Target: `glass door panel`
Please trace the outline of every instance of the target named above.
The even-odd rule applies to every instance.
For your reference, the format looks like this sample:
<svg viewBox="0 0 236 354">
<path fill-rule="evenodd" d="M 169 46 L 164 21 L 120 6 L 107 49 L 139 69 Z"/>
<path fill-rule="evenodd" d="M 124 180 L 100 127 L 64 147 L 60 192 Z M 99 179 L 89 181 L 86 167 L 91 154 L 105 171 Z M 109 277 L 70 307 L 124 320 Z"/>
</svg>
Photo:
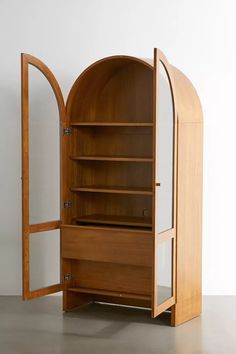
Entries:
<svg viewBox="0 0 236 354">
<path fill-rule="evenodd" d="M 60 162 L 59 129 L 59 123 L 57 103 L 54 92 L 45 78 L 39 70 L 33 66 L 29 64 L 29 200 L 29 218 L 30 224 L 34 224 L 52 220 L 56 220 L 60 219 Z"/>
<path fill-rule="evenodd" d="M 171 89 L 168 76 L 162 63 L 159 61 L 159 74 L 158 111 L 157 134 L 157 142 L 156 146 L 157 148 L 156 155 L 157 159 L 156 168 L 156 181 L 161 184 L 159 185 L 156 191 L 158 200 L 156 207 L 157 232 L 160 233 L 173 227 L 173 198 L 174 158 L 174 117 L 172 97 Z"/>
<path fill-rule="evenodd" d="M 162 242 L 158 244 L 157 257 L 157 266 L 158 274 L 157 272 L 158 290 L 158 305 L 159 305 L 172 296 L 172 271 L 173 267 L 172 262 L 172 239 L 168 239 L 168 240 Z"/>
<path fill-rule="evenodd" d="M 60 283 L 60 230 L 50 230 L 52 231 L 38 232 L 39 233 L 30 234 L 30 246 L 29 250 L 30 258 L 30 291 L 32 291 L 50 286 L 51 284 L 55 284 Z"/>
</svg>

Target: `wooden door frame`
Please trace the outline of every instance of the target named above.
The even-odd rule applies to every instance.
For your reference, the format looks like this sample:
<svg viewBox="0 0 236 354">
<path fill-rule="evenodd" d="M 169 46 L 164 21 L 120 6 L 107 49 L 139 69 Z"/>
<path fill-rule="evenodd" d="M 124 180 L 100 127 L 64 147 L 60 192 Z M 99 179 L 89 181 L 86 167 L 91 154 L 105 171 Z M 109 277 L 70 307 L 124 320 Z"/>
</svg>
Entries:
<svg viewBox="0 0 236 354">
<path fill-rule="evenodd" d="M 22 132 L 22 280 L 23 288 L 22 290 L 23 300 L 31 299 L 53 293 L 63 290 L 63 286 L 62 282 L 40 289 L 30 291 L 30 265 L 29 242 L 30 234 L 40 232 L 60 229 L 62 214 L 60 216 L 60 220 L 55 220 L 47 222 L 34 224 L 30 224 L 29 219 L 29 81 L 28 66 L 31 65 L 38 69 L 45 76 L 52 88 L 56 98 L 59 112 L 60 126 L 60 131 L 62 132 L 62 128 L 65 123 L 65 106 L 63 96 L 57 80 L 47 66 L 38 59 L 28 54 L 22 53 L 21 56 L 21 100 Z M 62 154 L 60 154 L 60 169 L 63 168 Z M 62 148 L 60 142 L 60 150 Z M 61 187 L 62 185 L 62 177 L 61 179 Z"/>
<path fill-rule="evenodd" d="M 177 139 L 178 135 L 177 128 L 178 128 L 177 121 L 176 96 L 174 82 L 172 75 L 171 68 L 164 54 L 158 49 L 154 47 L 153 70 L 153 154 L 154 158 L 153 169 L 153 204 L 152 202 L 153 209 L 152 216 L 153 222 L 152 226 L 153 232 L 153 271 L 152 294 L 152 317 L 155 317 L 175 304 L 176 300 L 176 247 L 177 238 L 176 236 L 177 224 L 176 226 L 177 216 L 176 210 L 177 202 Z M 156 175 L 156 163 L 158 163 L 156 153 L 156 145 L 157 129 L 156 122 L 158 122 L 158 90 L 159 62 L 161 62 L 165 69 L 169 82 L 171 91 L 173 108 L 174 132 L 173 157 L 174 157 L 173 164 L 174 173 L 173 182 L 173 228 L 158 234 L 157 231 L 157 225 L 155 213 L 156 205 L 156 190 L 157 186 Z M 162 303 L 158 305 L 157 274 L 157 253 L 159 244 L 167 240 L 172 240 L 172 296 Z"/>
</svg>

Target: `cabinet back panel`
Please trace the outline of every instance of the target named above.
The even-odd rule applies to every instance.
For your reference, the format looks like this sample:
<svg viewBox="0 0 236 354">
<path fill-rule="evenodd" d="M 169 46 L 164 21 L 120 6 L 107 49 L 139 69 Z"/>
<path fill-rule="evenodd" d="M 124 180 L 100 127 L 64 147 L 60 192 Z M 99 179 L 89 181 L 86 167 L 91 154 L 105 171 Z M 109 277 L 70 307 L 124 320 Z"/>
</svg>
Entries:
<svg viewBox="0 0 236 354">
<path fill-rule="evenodd" d="M 134 162 L 130 163 L 122 162 L 90 161 L 78 161 L 74 163 L 74 167 L 75 171 L 74 180 L 71 186 L 96 185 L 118 186 L 129 187 L 129 186 L 136 187 L 152 187 L 152 167 L 150 163 Z"/>
<path fill-rule="evenodd" d="M 75 156 L 120 156 L 127 156 L 152 157 L 152 127 L 106 127 L 102 126 L 100 127 L 85 127 L 75 128 L 73 134 L 73 150 L 72 154 Z"/>
<path fill-rule="evenodd" d="M 110 122 L 110 121 L 121 122 L 127 121 L 134 122 L 152 122 L 152 70 L 141 63 L 131 61 L 125 58 L 116 58 L 118 59 L 102 62 L 93 67 L 80 78 L 73 102 L 71 113 L 71 121 L 82 121 L 99 122 L 103 121 Z"/>
<path fill-rule="evenodd" d="M 116 215 L 121 215 L 142 217 L 145 213 L 146 216 L 152 216 L 152 200 L 151 196 L 133 195 L 108 194 L 102 193 L 88 193 L 90 192 L 82 193 L 84 192 L 75 194 L 77 198 L 75 207 L 73 208 L 74 212 L 74 217 L 85 215 L 95 214 Z"/>
<path fill-rule="evenodd" d="M 71 263 L 71 269 L 73 280 L 73 287 L 82 287 L 86 288 L 107 290 L 111 291 L 151 295 L 151 283 L 152 271 L 151 267 L 145 267 L 111 263 L 84 261 L 79 261 L 73 260 Z"/>
</svg>

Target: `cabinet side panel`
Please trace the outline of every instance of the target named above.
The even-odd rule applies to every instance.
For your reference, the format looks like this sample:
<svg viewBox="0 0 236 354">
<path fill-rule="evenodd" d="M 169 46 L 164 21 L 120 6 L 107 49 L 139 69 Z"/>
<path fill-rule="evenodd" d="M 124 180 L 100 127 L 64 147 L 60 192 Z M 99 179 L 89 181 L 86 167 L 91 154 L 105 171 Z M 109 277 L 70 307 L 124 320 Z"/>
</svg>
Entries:
<svg viewBox="0 0 236 354">
<path fill-rule="evenodd" d="M 177 257 L 176 288 L 177 300 L 172 312 L 172 325 L 177 325 L 201 314 L 201 260 L 202 244 L 201 240 L 202 228 L 202 123 L 192 123 L 182 123 L 178 124 L 178 179 L 177 184 L 178 188 L 177 207 Z"/>
</svg>

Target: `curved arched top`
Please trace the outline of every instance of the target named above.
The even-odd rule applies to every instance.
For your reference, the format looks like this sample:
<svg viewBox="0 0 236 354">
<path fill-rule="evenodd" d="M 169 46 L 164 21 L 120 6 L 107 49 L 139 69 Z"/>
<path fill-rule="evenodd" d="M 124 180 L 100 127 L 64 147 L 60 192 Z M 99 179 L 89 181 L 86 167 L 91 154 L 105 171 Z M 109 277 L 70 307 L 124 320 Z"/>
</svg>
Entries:
<svg viewBox="0 0 236 354">
<path fill-rule="evenodd" d="M 191 82 L 180 70 L 169 64 L 164 54 L 158 49 L 157 50 L 158 60 L 160 60 L 164 66 L 167 72 L 169 78 L 172 91 L 173 101 L 178 123 L 187 122 L 202 122 L 203 119 L 202 110 L 199 98 L 195 89 Z M 99 75 L 104 75 L 103 82 L 104 86 L 109 79 L 112 64 L 118 70 L 126 63 L 135 63 L 145 70 L 152 72 L 154 69 L 154 59 L 141 58 L 125 55 L 115 55 L 113 56 L 106 57 L 95 62 L 86 68 L 79 76 L 73 85 L 68 96 L 66 107 L 67 113 L 70 112 L 72 103 L 77 91 L 78 87 L 87 75 L 91 75 L 93 71 L 98 69 L 102 73 Z M 68 119 L 65 116 L 65 109 L 63 97 L 57 80 L 47 66 L 37 58 L 29 54 L 22 53 L 22 68 L 26 68 L 29 63 L 34 66 L 42 72 L 49 82 L 55 94 L 57 100 L 61 123 Z M 106 76 L 102 69 L 103 65 L 106 67 Z M 97 77 L 98 70 L 96 74 Z"/>
<path fill-rule="evenodd" d="M 176 116 L 176 120 L 178 124 L 182 123 L 193 122 L 201 123 L 203 121 L 203 117 L 201 105 L 199 97 L 193 85 L 189 79 L 179 70 L 175 67 L 170 64 L 165 56 L 159 48 L 157 51 L 158 55 L 158 59 L 162 62 L 167 72 L 170 82 L 172 92 L 174 108 Z M 153 65 L 153 61 L 149 63 Z"/>
<path fill-rule="evenodd" d="M 169 79 L 172 92 L 173 102 L 176 122 L 180 123 L 185 122 L 202 122 L 202 111 L 199 98 L 194 87 L 188 78 L 180 71 L 169 63 L 164 54 L 157 48 L 157 56 L 164 66 L 166 70 Z M 138 65 L 151 74 L 155 68 L 154 59 L 140 58 L 124 55 L 115 55 L 113 56 L 106 57 L 95 62 L 86 68 L 79 76 L 74 83 L 69 93 L 66 105 L 66 109 L 69 116 L 71 111 L 75 96 L 77 95 L 79 87 L 83 82 L 91 77 L 91 82 L 95 85 L 105 86 L 110 79 L 111 74 L 113 69 L 117 71 L 122 68 L 125 64 L 132 63 Z M 84 89 L 88 84 L 84 83 Z M 100 79 L 101 83 L 97 83 Z"/>
<path fill-rule="evenodd" d="M 151 119 L 152 95 L 152 87 L 153 67 L 145 60 L 129 56 L 119 55 L 104 58 L 95 62 L 83 71 L 72 86 L 66 103 L 67 119 L 81 119 L 85 118 L 93 121 L 95 109 L 98 116 L 105 117 L 109 120 L 112 115 L 114 120 L 119 115 L 121 120 L 126 118 L 121 115 L 130 113 L 132 121 L 136 110 L 138 120 L 141 120 L 141 111 Z M 131 106 L 130 102 L 134 102 L 134 99 L 138 104 L 133 106 L 133 111 L 130 112 L 129 106 Z M 145 96 L 148 108 L 141 103 Z"/>
<path fill-rule="evenodd" d="M 193 85 L 189 79 L 179 70 L 173 66 L 171 66 L 172 75 L 174 82 L 175 86 L 176 102 L 178 119 L 178 123 L 191 123 L 195 122 L 198 123 L 202 123 L 203 117 L 202 109 L 199 97 Z"/>
<path fill-rule="evenodd" d="M 79 87 L 86 79 L 89 83 L 90 77 L 94 85 L 99 84 L 104 86 L 109 81 L 110 77 L 113 73 L 113 72 L 118 71 L 127 64 L 134 64 L 139 65 L 145 70 L 152 72 L 153 66 L 151 62 L 147 59 L 143 59 L 135 57 L 124 55 L 115 55 L 113 56 L 105 57 L 93 63 L 84 70 L 79 76 L 74 83 L 69 93 L 66 104 L 66 111 L 70 114 L 73 102 L 76 95 Z M 98 78 L 96 83 L 94 82 L 95 76 L 100 78 L 100 83 L 98 83 L 99 79 Z M 93 78 L 91 77 L 95 74 Z"/>
<path fill-rule="evenodd" d="M 29 54 L 23 53 L 21 53 L 21 61 L 22 77 L 22 81 L 24 88 L 23 93 L 27 94 L 28 97 L 28 67 L 26 67 L 30 64 L 39 70 L 45 77 L 48 81 L 55 95 L 57 102 L 59 112 L 60 120 L 63 123 L 65 120 L 65 106 L 63 96 L 59 85 L 58 82 L 55 77 L 51 71 L 42 61 L 35 57 Z M 27 100 L 28 102 L 28 98 L 27 96 Z"/>
<path fill-rule="evenodd" d="M 81 75 L 87 70 L 88 70 L 92 67 L 102 62 L 113 60 L 123 60 L 121 59 L 127 60 L 133 62 L 137 62 L 146 66 L 150 68 L 151 69 L 153 69 L 153 62 L 151 59 L 134 57 L 135 56 L 121 55 L 115 55 L 111 56 L 105 57 L 99 60 L 98 60 L 85 69 L 85 70 Z"/>
</svg>

